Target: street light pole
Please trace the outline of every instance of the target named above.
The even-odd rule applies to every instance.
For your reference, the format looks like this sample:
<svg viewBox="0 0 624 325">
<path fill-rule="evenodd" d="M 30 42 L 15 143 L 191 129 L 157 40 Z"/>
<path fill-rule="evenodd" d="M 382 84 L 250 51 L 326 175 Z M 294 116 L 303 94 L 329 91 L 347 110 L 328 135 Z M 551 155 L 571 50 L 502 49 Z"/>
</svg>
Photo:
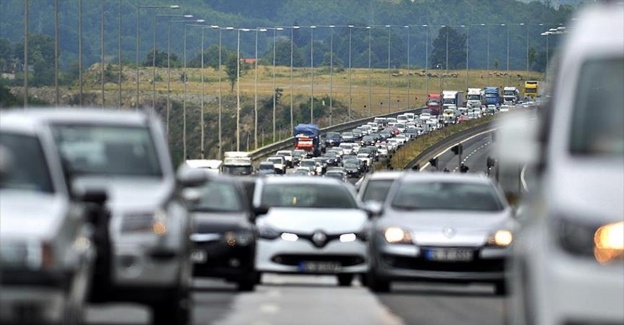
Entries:
<svg viewBox="0 0 624 325">
<path fill-rule="evenodd" d="M 314 33 L 313 33 L 316 26 L 310 26 L 311 35 L 310 48 L 310 57 L 311 79 L 311 88 L 310 109 L 310 123 L 313 124 L 314 122 L 314 56 L 313 58 L 314 52 L 314 44 L 313 46 L 314 38 Z"/>
<path fill-rule="evenodd" d="M 267 31 L 267 29 L 261 28 L 256 28 L 255 43 L 255 54 L 254 67 L 255 72 L 254 91 L 254 149 L 258 149 L 258 95 L 257 91 L 258 75 L 258 33 Z"/>
<path fill-rule="evenodd" d="M 238 28 L 237 31 L 237 81 L 236 85 L 237 87 L 236 91 L 237 101 L 236 124 L 236 151 L 240 151 L 240 112 L 241 108 L 240 103 L 240 31 L 249 31 L 249 29 Z"/>
<path fill-rule="evenodd" d="M 28 48 L 29 26 L 29 0 L 25 0 L 24 3 L 24 45 L 24 59 L 23 63 L 24 81 L 23 104 L 25 109 L 28 108 L 28 66 Z"/>
<path fill-rule="evenodd" d="M 122 105 L 122 76 L 123 72 L 122 61 L 121 41 L 122 29 L 122 0 L 119 0 L 118 7 L 118 68 L 119 72 L 118 77 L 118 109 L 121 109 Z M 168 119 L 167 121 L 167 136 L 168 134 Z"/>
<path fill-rule="evenodd" d="M 294 30 L 299 28 L 299 26 L 292 26 L 291 31 L 291 40 L 290 63 L 290 128 L 293 136 L 294 134 L 294 113 L 293 109 L 294 103 L 294 92 L 293 71 L 293 67 L 294 37 Z"/>
<path fill-rule="evenodd" d="M 507 41 L 507 45 L 506 43 L 507 49 L 506 66 L 507 76 L 507 80 L 509 83 L 509 78 L 510 78 L 509 74 L 510 64 L 510 49 L 509 28 L 509 24 L 503 24 L 501 25 L 506 27 Z"/>
<path fill-rule="evenodd" d="M 333 121 L 333 37 L 335 25 L 331 25 L 329 26 L 330 30 L 330 85 L 329 102 L 330 110 L 329 121 L 329 125 L 332 126 L 333 124 L 332 119 Z"/>
<path fill-rule="evenodd" d="M 408 80 L 407 85 L 407 98 L 406 105 L 407 105 L 406 109 L 410 109 L 410 93 L 411 83 L 410 62 L 410 26 L 406 24 L 405 28 L 407 29 L 407 76 Z"/>
<path fill-rule="evenodd" d="M 448 74 L 448 70 L 449 54 L 448 37 L 449 32 L 449 28 L 450 27 L 446 26 L 446 58 L 445 69 L 447 74 Z"/>
<path fill-rule="evenodd" d="M 390 75 L 391 77 L 390 70 L 391 65 L 390 60 L 391 50 L 390 46 L 391 42 L 390 38 L 391 36 L 391 25 L 388 25 L 384 26 L 388 29 L 388 33 L 387 52 L 387 83 L 388 99 L 387 103 L 388 107 L 388 113 L 392 112 L 391 111 L 391 98 L 390 79 Z"/>
<path fill-rule="evenodd" d="M 201 145 L 200 155 L 201 159 L 204 159 L 205 149 L 205 132 L 204 109 L 205 96 L 204 73 L 204 48 L 205 28 L 201 27 L 201 74 L 200 72 L 201 77 L 201 97 L 202 97 L 200 110 L 200 120 L 201 136 L 200 147 Z"/>
<path fill-rule="evenodd" d="M 58 0 L 55 0 L 54 5 L 55 9 L 54 10 L 54 18 L 55 24 L 54 28 L 55 38 L 54 58 L 55 70 L 54 76 L 55 92 L 55 106 L 58 106 L 60 102 L 59 79 L 59 16 L 59 12 Z"/>
<path fill-rule="evenodd" d="M 529 24 L 527 23 L 520 23 L 521 27 L 522 26 L 526 25 L 526 70 L 528 73 L 529 69 Z"/>
<path fill-rule="evenodd" d="M 466 28 L 466 74 L 465 89 L 468 89 L 469 77 L 469 26 L 467 25 L 463 25 L 461 26 Z"/>
<path fill-rule="evenodd" d="M 272 56 L 273 64 L 272 74 L 273 80 L 273 109 L 272 114 L 273 114 L 272 118 L 273 136 L 273 142 L 276 142 L 276 107 L 277 95 L 276 78 L 275 80 L 276 74 L 275 72 L 276 68 L 276 31 L 281 31 L 284 29 L 280 27 L 274 27 L 273 30 L 273 58 Z"/>
<path fill-rule="evenodd" d="M 105 106 L 105 85 L 104 66 L 105 62 L 104 53 L 105 55 L 104 46 L 104 1 L 101 1 L 100 5 L 100 44 L 101 66 L 101 89 L 102 103 L 101 107 L 104 108 Z"/>
<path fill-rule="evenodd" d="M 426 24 L 422 26 L 427 28 L 426 29 L 425 48 L 425 64 L 426 84 L 426 90 L 427 96 L 429 93 L 429 79 L 428 66 L 429 68 L 428 59 L 428 54 L 429 34 L 429 26 L 430 25 Z"/>
<path fill-rule="evenodd" d="M 82 59 L 83 61 L 82 48 L 82 0 L 78 0 L 78 17 L 79 15 L 78 24 L 78 34 L 79 34 L 78 38 L 79 56 L 78 60 L 79 68 L 79 103 L 82 108 L 83 104 L 83 78 L 82 74 L 83 64 Z"/>
<path fill-rule="evenodd" d="M 371 53 L 372 47 L 371 49 L 372 37 L 372 26 L 367 26 L 368 32 L 368 98 L 368 103 L 369 117 L 372 116 L 372 70 L 371 61 L 372 57 Z"/>
<path fill-rule="evenodd" d="M 487 32 L 487 53 L 486 58 L 487 76 L 487 83 L 489 86 L 490 82 L 490 30 L 489 25 L 485 24 L 482 24 L 482 26 L 486 26 Z"/>
<path fill-rule="evenodd" d="M 351 62 L 352 56 L 352 29 L 355 25 L 348 25 L 349 31 L 349 45 L 348 58 L 349 64 L 348 62 L 349 68 L 348 76 L 349 78 L 349 91 L 348 112 L 348 118 L 350 122 L 352 119 L 352 114 L 351 110 L 352 102 L 352 61 Z"/>
</svg>

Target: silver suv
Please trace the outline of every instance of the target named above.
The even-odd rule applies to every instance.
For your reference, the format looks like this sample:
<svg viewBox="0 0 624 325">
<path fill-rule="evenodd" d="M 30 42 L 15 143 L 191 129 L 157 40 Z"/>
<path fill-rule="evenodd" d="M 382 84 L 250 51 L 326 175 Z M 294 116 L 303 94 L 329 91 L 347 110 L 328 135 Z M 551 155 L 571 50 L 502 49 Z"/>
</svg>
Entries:
<svg viewBox="0 0 624 325">
<path fill-rule="evenodd" d="M 92 302 L 120 301 L 141 303 L 153 308 L 153 324 L 185 324 L 189 321 L 192 305 L 190 292 L 192 271 L 192 265 L 190 260 L 192 224 L 179 190 L 181 186 L 196 185 L 192 177 L 177 178 L 169 154 L 162 124 L 154 114 L 135 111 L 123 111 L 54 109 L 56 110 L 32 111 L 23 114 L 36 121 L 53 137 L 56 150 L 61 154 L 65 167 L 75 185 L 82 186 L 97 184 L 106 188 L 109 198 L 107 206 L 110 211 L 108 230 L 109 243 L 100 248 L 91 299 Z"/>
<path fill-rule="evenodd" d="M 58 153 L 51 148 L 52 138 L 33 121 L 18 114 L 2 113 L 0 117 L 0 161 L 0 281 L 0 323 L 5 324 L 43 323 L 48 324 L 81 324 L 87 292 L 92 280 L 92 273 L 96 257 L 95 245 L 103 227 L 96 226 L 103 221 L 102 207 L 106 198 L 105 192 L 96 188 L 80 191 L 71 188 L 66 180 Z"/>
</svg>

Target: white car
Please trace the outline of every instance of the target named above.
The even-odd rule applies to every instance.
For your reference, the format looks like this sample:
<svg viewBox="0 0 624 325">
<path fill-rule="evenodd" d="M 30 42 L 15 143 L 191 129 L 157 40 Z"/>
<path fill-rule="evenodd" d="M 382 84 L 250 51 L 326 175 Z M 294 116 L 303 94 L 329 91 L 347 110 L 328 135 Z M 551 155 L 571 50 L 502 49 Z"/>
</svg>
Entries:
<svg viewBox="0 0 624 325">
<path fill-rule="evenodd" d="M 423 123 L 424 123 L 431 118 L 432 115 L 430 113 L 424 112 L 425 113 L 421 113 L 419 117 L 422 124 Z"/>
<path fill-rule="evenodd" d="M 342 143 L 338 146 L 343 150 L 343 152 L 345 155 L 354 154 L 354 148 L 355 144 L 353 143 Z"/>
<path fill-rule="evenodd" d="M 314 176 L 314 169 L 313 169 L 309 167 L 296 167 L 293 173 L 294 175 L 305 176 Z"/>
<path fill-rule="evenodd" d="M 520 135 L 527 134 L 526 127 L 518 126 L 517 131 L 507 136 L 502 133 L 496 140 L 514 139 L 500 146 L 513 146 L 506 158 L 503 149 L 498 159 L 507 158 L 520 166 L 527 165 L 536 167 L 535 184 L 521 208 L 520 218 L 522 227 L 513 246 L 511 265 L 514 275 L 510 280 L 513 297 L 510 301 L 509 324 L 624 324 L 624 165 L 624 60 L 624 7 L 621 1 L 607 1 L 586 8 L 579 12 L 560 51 L 552 81 L 552 96 L 538 136 L 523 140 Z M 513 155 L 519 148 L 527 148 L 519 154 Z"/>
<path fill-rule="evenodd" d="M 288 167 L 292 168 L 293 166 L 293 152 L 290 150 L 280 150 L 276 152 L 276 156 L 282 156 L 285 158 L 287 166 Z"/>
<path fill-rule="evenodd" d="M 290 177 L 288 178 L 268 178 L 257 181 L 253 202 L 255 207 L 269 207 L 269 213 L 256 219 L 259 237 L 257 243 L 256 268 L 260 273 L 320 274 L 337 275 L 339 286 L 350 286 L 355 275 L 361 275 L 368 271 L 368 265 L 365 227 L 369 216 L 362 208 L 352 186 L 330 177 L 315 178 L 303 177 Z"/>
</svg>

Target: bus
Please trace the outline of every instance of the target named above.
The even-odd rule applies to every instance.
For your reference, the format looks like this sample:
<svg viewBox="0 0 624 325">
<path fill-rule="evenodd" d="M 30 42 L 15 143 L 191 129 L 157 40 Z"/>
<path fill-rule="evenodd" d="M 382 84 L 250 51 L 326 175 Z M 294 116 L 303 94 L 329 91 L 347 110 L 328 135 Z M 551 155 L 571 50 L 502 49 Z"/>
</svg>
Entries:
<svg viewBox="0 0 624 325">
<path fill-rule="evenodd" d="M 527 98 L 531 98 L 535 99 L 538 95 L 538 90 L 539 82 L 537 81 L 525 81 L 524 97 Z"/>
</svg>

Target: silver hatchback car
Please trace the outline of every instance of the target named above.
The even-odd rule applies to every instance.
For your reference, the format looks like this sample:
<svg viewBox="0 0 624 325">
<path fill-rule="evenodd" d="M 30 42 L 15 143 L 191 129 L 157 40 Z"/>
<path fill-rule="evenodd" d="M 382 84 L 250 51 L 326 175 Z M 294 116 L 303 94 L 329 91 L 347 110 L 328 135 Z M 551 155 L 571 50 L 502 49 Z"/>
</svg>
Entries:
<svg viewBox="0 0 624 325">
<path fill-rule="evenodd" d="M 0 143 L 1 151 L 0 177 L 0 324 L 81 324 L 88 289 L 91 284 L 96 254 L 97 237 L 104 227 L 100 226 L 105 220 L 102 213 L 106 195 L 103 190 L 96 188 L 79 190 L 71 187 L 65 176 L 58 152 L 51 148 L 52 138 L 33 121 L 18 114 L 2 113 L 0 117 Z"/>
<path fill-rule="evenodd" d="M 110 212 L 110 221 L 107 227 L 107 242 L 99 248 L 91 298 L 91 302 L 133 302 L 147 305 L 153 310 L 152 324 L 185 324 L 189 321 L 192 305 L 190 292 L 192 273 L 192 264 L 190 259 L 192 226 L 190 217 L 179 191 L 180 187 L 204 181 L 201 169 L 177 179 L 171 161 L 162 124 L 154 114 L 137 111 L 120 111 L 81 109 L 30 110 L 21 114 L 32 120 L 39 128 L 50 134 L 53 139 L 52 145 L 61 157 L 74 186 L 88 186 L 96 184 L 105 188 L 108 194 L 107 208 Z M 202 176 L 194 180 L 193 174 Z"/>
</svg>

